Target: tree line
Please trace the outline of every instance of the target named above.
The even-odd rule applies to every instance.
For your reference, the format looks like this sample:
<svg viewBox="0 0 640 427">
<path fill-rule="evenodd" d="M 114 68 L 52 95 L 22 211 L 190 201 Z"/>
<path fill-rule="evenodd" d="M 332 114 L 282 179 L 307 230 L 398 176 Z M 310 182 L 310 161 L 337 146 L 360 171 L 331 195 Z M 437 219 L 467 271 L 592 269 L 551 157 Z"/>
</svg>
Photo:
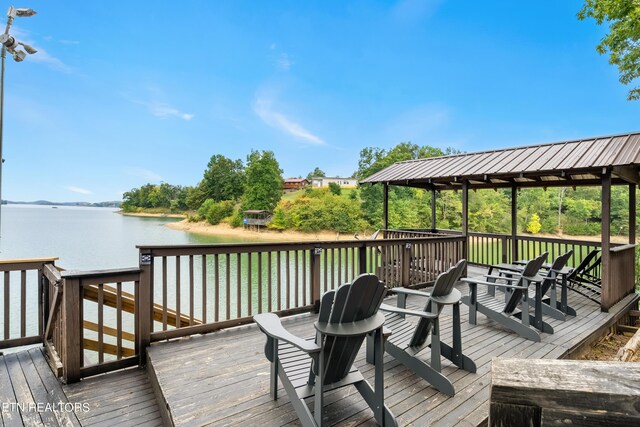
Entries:
<svg viewBox="0 0 640 427">
<path fill-rule="evenodd" d="M 219 154 L 212 156 L 200 182 L 192 187 L 176 186 L 164 183 L 158 185 L 148 184 L 125 193 L 122 208 L 126 211 L 161 209 L 177 212 L 192 211 L 191 220 L 205 220 L 213 224 L 226 220 L 233 226 L 242 225 L 242 211 L 250 209 L 272 211 L 274 216 L 269 227 L 280 230 L 289 229 L 304 231 L 330 230 L 347 233 L 368 232 L 382 227 L 383 190 L 381 185 L 365 185 L 355 189 L 342 189 L 336 185 L 323 189 L 306 188 L 299 197 L 282 199 L 283 185 L 282 171 L 272 151 L 252 151 L 244 161 L 231 159 Z M 518 191 L 518 232 L 578 235 L 597 235 L 600 231 L 600 188 L 590 187 L 562 188 L 528 188 Z M 470 191 L 469 196 L 469 226 L 471 231 L 497 233 L 509 233 L 511 229 L 510 216 L 510 189 Z M 431 228 L 431 192 L 419 189 L 392 186 L 389 193 L 389 227 Z M 456 150 L 417 145 L 409 142 L 402 142 L 389 149 L 368 147 L 361 150 L 355 177 L 362 179 L 399 161 L 454 154 Z M 461 193 L 447 190 L 438 192 L 436 198 L 436 212 L 437 228 L 461 229 Z M 611 216 L 613 234 L 623 235 L 628 232 L 628 190 L 626 186 L 614 186 L 612 190 Z M 323 176 L 324 172 L 316 167 L 308 176 Z"/>
</svg>

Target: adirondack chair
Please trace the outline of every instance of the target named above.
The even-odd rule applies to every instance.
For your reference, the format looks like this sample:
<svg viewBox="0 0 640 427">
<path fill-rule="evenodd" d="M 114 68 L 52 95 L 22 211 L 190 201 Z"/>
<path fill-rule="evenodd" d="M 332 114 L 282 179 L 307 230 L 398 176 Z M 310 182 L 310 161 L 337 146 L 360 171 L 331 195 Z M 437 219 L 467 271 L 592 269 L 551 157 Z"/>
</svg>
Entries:
<svg viewBox="0 0 640 427">
<path fill-rule="evenodd" d="M 575 269 L 567 276 L 568 288 L 586 297 L 595 302 L 600 303 L 601 289 L 601 279 L 598 271 L 601 267 L 602 258 L 600 249 L 595 249 L 589 253 Z"/>
<path fill-rule="evenodd" d="M 323 395 L 328 391 L 353 384 L 373 411 L 376 421 L 383 426 L 398 426 L 394 416 L 384 404 L 383 363 L 383 334 L 384 315 L 378 311 L 386 292 L 385 287 L 375 275 L 364 274 L 355 279 L 353 283 L 340 286 L 336 291 L 329 291 L 322 296 L 318 319 L 315 323 L 316 339 L 301 339 L 286 331 L 275 313 L 265 313 L 254 316 L 254 320 L 267 336 L 265 354 L 271 365 L 270 393 L 273 399 L 277 400 L 278 376 L 303 426 L 323 426 Z M 352 366 L 363 340 L 369 335 L 373 337 L 374 344 L 378 349 L 375 364 L 375 389 L 367 382 L 359 371 Z M 314 410 L 312 414 L 304 399 L 314 396 Z"/>
<path fill-rule="evenodd" d="M 530 340 L 537 342 L 541 341 L 540 334 L 530 325 L 532 324 L 540 331 L 553 334 L 553 328 L 547 323 L 543 321 L 541 311 L 537 311 L 533 316 L 529 313 L 529 297 L 528 292 L 530 284 L 535 284 L 538 289 L 538 296 L 543 279 L 538 273 L 547 256 L 547 252 L 528 262 L 520 275 L 515 273 L 513 277 L 497 276 L 486 276 L 482 278 L 462 278 L 469 286 L 469 295 L 463 296 L 461 302 L 469 306 L 469 324 L 476 324 L 478 311 L 507 328 Z M 487 293 L 478 293 L 478 285 L 495 286 L 511 292 L 505 292 L 505 297 L 502 301 Z"/>
<path fill-rule="evenodd" d="M 528 294 L 530 299 L 534 304 L 535 310 L 555 319 L 565 321 L 567 314 L 575 316 L 577 311 L 567 305 L 567 289 L 566 278 L 570 270 L 566 268 L 566 264 L 573 254 L 573 250 L 569 250 L 568 252 L 557 257 L 552 264 L 543 266 L 546 271 L 538 273 L 543 279 L 540 288 L 530 289 Z M 510 270 L 503 270 L 501 274 L 509 277 L 513 276 L 514 272 L 521 274 L 526 264 L 526 261 L 516 261 L 516 264 L 510 265 Z M 561 300 L 557 302 L 557 291 L 556 287 L 559 277 L 562 276 L 561 295 Z M 538 297 L 537 292 L 542 296 Z"/>
<path fill-rule="evenodd" d="M 385 312 L 386 321 L 385 327 L 391 330 L 392 334 L 385 344 L 385 351 L 432 385 L 441 392 L 449 396 L 454 396 L 455 392 L 452 382 L 441 373 L 441 355 L 450 360 L 457 366 L 470 372 L 476 372 L 476 365 L 471 359 L 462 353 L 459 306 L 461 294 L 454 286 L 465 270 L 466 266 L 466 260 L 461 260 L 447 271 L 438 276 L 430 293 L 416 290 L 401 288 L 393 288 L 398 295 L 397 307 L 382 304 L 380 309 Z M 439 315 L 445 305 L 453 305 L 453 346 L 440 341 Z M 411 310 L 406 308 L 406 299 L 407 295 L 417 296 L 427 298 L 424 311 Z M 423 361 L 417 354 L 430 346 L 430 364 Z M 415 316 L 419 318 L 417 324 L 405 321 L 405 315 Z M 368 360 L 372 358 L 372 354 L 368 351 Z"/>
</svg>

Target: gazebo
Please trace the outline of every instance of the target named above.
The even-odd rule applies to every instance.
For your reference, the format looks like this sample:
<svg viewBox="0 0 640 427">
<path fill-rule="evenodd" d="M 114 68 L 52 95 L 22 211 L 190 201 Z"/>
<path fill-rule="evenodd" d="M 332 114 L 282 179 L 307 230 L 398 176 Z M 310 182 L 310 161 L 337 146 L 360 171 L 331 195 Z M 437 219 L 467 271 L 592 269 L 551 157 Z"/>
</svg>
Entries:
<svg viewBox="0 0 640 427">
<path fill-rule="evenodd" d="M 466 237 L 463 252 L 466 258 L 469 250 L 468 209 L 468 190 L 473 189 L 488 189 L 507 188 L 511 189 L 511 250 L 511 260 L 518 259 L 517 231 L 517 196 L 519 188 L 534 187 L 559 187 L 598 186 L 602 187 L 601 214 L 602 285 L 601 308 L 606 310 L 634 289 L 634 248 L 636 240 L 636 189 L 640 182 L 640 132 L 543 144 L 398 162 L 360 181 L 361 184 L 382 184 L 384 188 L 384 228 L 388 230 L 388 192 L 391 185 L 406 186 L 431 190 L 431 230 L 436 231 L 436 190 L 460 190 L 462 194 L 462 235 Z M 610 236 L 611 185 L 627 185 L 629 190 L 629 245 L 612 247 Z"/>
</svg>

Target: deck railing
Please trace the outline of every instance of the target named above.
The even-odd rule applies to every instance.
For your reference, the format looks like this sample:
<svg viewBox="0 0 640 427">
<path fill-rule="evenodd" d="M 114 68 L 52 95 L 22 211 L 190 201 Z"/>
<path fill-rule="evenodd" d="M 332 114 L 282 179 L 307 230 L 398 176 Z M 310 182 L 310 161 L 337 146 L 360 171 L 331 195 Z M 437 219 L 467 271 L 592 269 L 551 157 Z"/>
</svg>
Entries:
<svg viewBox="0 0 640 427">
<path fill-rule="evenodd" d="M 44 313 L 43 273 L 46 266 L 53 265 L 57 258 L 45 258 L 40 259 L 6 260 L 0 261 L 0 271 L 3 277 L 3 292 L 0 293 L 1 297 L 0 307 L 2 311 L 2 340 L 0 340 L 0 349 L 40 343 L 43 331 Z M 37 323 L 32 320 L 35 313 L 37 313 Z"/>
<path fill-rule="evenodd" d="M 149 319 L 149 342 L 193 334 L 214 331 L 222 328 L 251 322 L 254 314 L 265 312 L 275 312 L 283 315 L 311 311 L 317 304 L 322 293 L 352 280 L 359 274 L 365 272 L 376 273 L 389 287 L 417 285 L 433 281 L 438 274 L 459 260 L 462 255 L 462 238 L 450 236 L 416 238 L 322 242 L 231 244 L 175 246 L 140 246 L 140 266 L 143 271 L 143 287 L 150 297 L 144 304 L 148 307 L 155 306 L 153 320 Z"/>
<path fill-rule="evenodd" d="M 49 292 L 50 306 L 43 341 L 46 348 L 50 365 L 67 382 L 75 382 L 81 378 L 141 364 L 138 328 L 139 316 L 138 299 L 140 271 L 138 268 L 81 272 L 62 272 L 49 268 L 45 275 Z"/>
</svg>

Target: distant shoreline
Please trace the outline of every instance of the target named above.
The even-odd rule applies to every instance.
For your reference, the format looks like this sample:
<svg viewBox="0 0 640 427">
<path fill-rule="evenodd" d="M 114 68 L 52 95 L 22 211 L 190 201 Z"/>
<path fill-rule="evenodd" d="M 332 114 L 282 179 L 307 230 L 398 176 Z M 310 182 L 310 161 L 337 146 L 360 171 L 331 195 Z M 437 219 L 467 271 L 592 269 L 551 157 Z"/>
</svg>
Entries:
<svg viewBox="0 0 640 427">
<path fill-rule="evenodd" d="M 186 215 L 182 214 L 162 213 L 158 213 L 136 212 L 127 212 L 120 210 L 115 212 L 124 216 L 141 217 L 167 218 L 186 218 Z"/>
<path fill-rule="evenodd" d="M 165 226 L 169 228 L 186 232 L 212 236 L 240 238 L 244 240 L 289 242 L 306 241 L 321 241 L 352 240 L 354 235 L 326 231 L 314 233 L 307 233 L 296 231 L 287 230 L 283 231 L 278 231 L 266 229 L 259 231 L 247 230 L 243 228 L 234 228 L 224 223 L 213 225 L 203 222 L 189 222 L 185 219 L 181 221 L 168 223 Z"/>
</svg>

